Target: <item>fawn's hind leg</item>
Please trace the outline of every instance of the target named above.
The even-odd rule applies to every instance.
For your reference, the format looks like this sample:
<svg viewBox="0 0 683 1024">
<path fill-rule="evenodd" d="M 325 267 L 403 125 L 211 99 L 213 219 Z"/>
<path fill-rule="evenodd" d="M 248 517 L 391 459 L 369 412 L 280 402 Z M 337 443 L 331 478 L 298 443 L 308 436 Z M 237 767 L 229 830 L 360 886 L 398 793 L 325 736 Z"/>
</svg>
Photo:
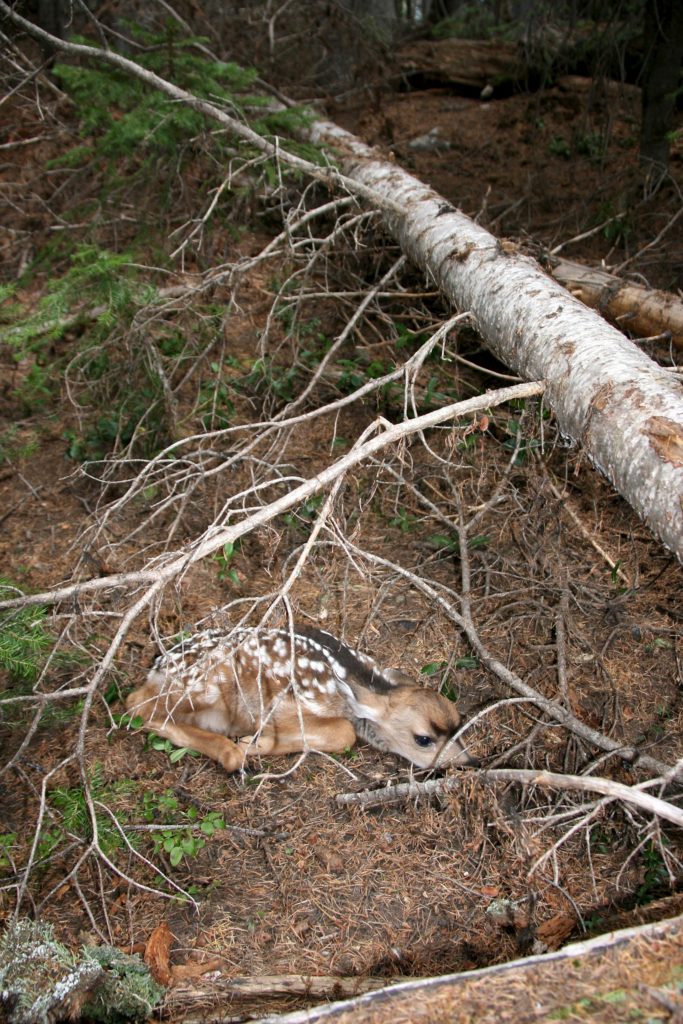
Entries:
<svg viewBox="0 0 683 1024">
<path fill-rule="evenodd" d="M 154 732 L 178 746 L 185 746 L 197 751 L 220 763 L 226 771 L 232 772 L 242 768 L 246 752 L 223 734 L 184 722 L 174 720 L 173 715 L 180 717 L 181 701 L 174 707 L 173 711 L 165 709 L 166 700 L 160 707 L 161 700 L 158 688 L 145 684 L 127 697 L 126 704 L 129 713 L 140 715 L 144 721 L 144 729 Z"/>
<path fill-rule="evenodd" d="M 262 733 L 239 739 L 239 747 L 244 750 L 246 756 L 255 756 L 259 754 L 285 754 L 301 752 L 307 747 L 310 751 L 331 752 L 341 752 L 353 746 L 356 740 L 356 734 L 350 721 L 344 718 L 325 719 L 312 716 L 304 716 L 304 733 L 302 733 L 299 721 L 292 716 L 292 721 L 285 724 L 279 721 L 276 726 L 264 729 Z"/>
<path fill-rule="evenodd" d="M 242 769 L 247 752 L 230 739 L 222 735 L 202 729 L 196 726 L 176 723 L 171 721 L 157 721 L 151 719 L 146 722 L 145 727 L 181 747 L 188 747 L 199 752 L 220 763 L 226 771 L 233 772 Z"/>
</svg>

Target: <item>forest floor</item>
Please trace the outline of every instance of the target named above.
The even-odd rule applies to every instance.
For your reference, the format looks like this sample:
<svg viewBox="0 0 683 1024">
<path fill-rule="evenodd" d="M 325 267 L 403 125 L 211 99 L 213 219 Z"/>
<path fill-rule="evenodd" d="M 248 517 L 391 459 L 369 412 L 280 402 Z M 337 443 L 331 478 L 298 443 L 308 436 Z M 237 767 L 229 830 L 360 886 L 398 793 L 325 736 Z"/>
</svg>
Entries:
<svg viewBox="0 0 683 1024">
<path fill-rule="evenodd" d="M 407 765 L 363 745 L 338 758 L 313 755 L 290 775 L 293 758 L 270 759 L 244 776 L 229 776 L 204 758 L 188 756 L 176 763 L 133 730 L 112 728 L 110 713 L 123 711 L 119 696 L 140 683 L 156 652 L 145 616 L 135 622 L 117 659 L 114 691 L 91 710 L 84 753 L 93 791 L 103 805 L 102 841 L 120 876 L 93 859 L 71 875 L 88 828 L 74 764 L 50 779 L 41 843 L 45 861 L 34 874 L 25 900 L 73 944 L 99 941 L 98 932 L 118 946 L 139 948 L 162 920 L 172 929 L 176 964 L 219 958 L 226 977 L 284 975 L 421 977 L 488 966 L 580 937 L 681 913 L 680 834 L 613 801 L 590 805 L 573 796 L 492 784 L 467 771 L 458 790 L 442 798 L 365 810 L 335 804 L 337 794 L 409 778 Z M 334 516 L 353 547 L 328 540 L 315 549 L 289 594 L 297 619 L 319 624 L 388 664 L 455 691 L 465 718 L 511 695 L 478 662 L 447 616 L 395 572 L 372 566 L 353 550 L 369 551 L 459 591 L 462 565 L 447 525 L 427 510 L 419 494 L 436 503 L 446 521 L 484 509 L 470 548 L 473 611 L 480 636 L 497 657 L 544 694 L 556 699 L 563 675 L 569 708 L 585 723 L 670 765 L 683 755 L 683 683 L 680 642 L 683 607 L 680 568 L 577 448 L 565 445 L 552 420 L 530 404 L 525 410 L 495 410 L 462 435 L 445 430 L 405 447 L 401 462 L 367 464 L 347 479 Z M 607 226 L 562 250 L 571 259 L 619 266 L 660 233 L 676 211 L 683 186 L 683 142 L 679 139 L 671 161 L 671 178 L 646 195 L 637 165 L 638 93 L 615 85 L 600 96 L 588 80 L 568 78 L 541 93 L 481 101 L 443 90 L 381 92 L 360 106 L 334 107 L 331 116 L 396 159 L 485 226 L 538 256 L 607 220 Z M 74 328 L 41 354 L 53 374 L 41 396 L 25 397 L 34 357 L 0 345 L 0 547 L 3 575 L 29 591 L 43 591 L 61 581 L 140 567 L 142 549 L 162 550 L 169 521 L 150 518 L 152 495 L 128 505 L 95 544 L 87 532 L 103 507 L 103 491 L 77 458 L 81 410 L 65 391 L 65 371 L 82 338 Z M 276 591 L 308 535 L 316 505 L 249 535 L 232 558 L 201 561 L 163 599 L 155 622 L 167 638 L 202 621 L 229 622 L 246 600 Z M 19 869 L 29 853 L 44 775 L 74 748 L 80 724 L 79 709 L 60 708 L 44 718 L 13 769 L 0 779 L 0 921 L 12 915 Z M 526 705 L 501 704 L 472 731 L 472 748 L 481 761 L 580 773 L 589 769 L 635 785 L 646 777 L 639 768 L 598 754 Z M 381 414 L 393 418 L 401 409 L 387 396 L 303 423 L 278 446 L 277 467 L 296 479 L 313 476 Z M 260 269 L 247 275 L 221 343 L 238 378 L 253 363 L 275 294 L 270 275 Z M 463 330 L 451 344 L 464 361 L 431 365 L 424 386 L 435 402 L 501 385 L 506 370 L 488 356 L 472 330 Z M 224 482 L 204 481 L 175 529 L 174 545 L 194 537 L 222 505 L 222 487 L 247 488 L 255 468 L 245 458 Z M 398 357 L 378 318 L 355 334 L 337 371 L 366 374 Z M 124 607 L 124 595 L 96 620 L 74 627 L 73 608 L 61 608 L 50 628 L 66 630 L 84 660 L 105 647 Z M 23 181 L 39 197 L 45 162 L 59 150 L 58 138 L 2 153 L 0 185 Z M 675 291 L 683 264 L 673 231 L 631 264 L 642 281 Z M 51 216 L 36 202 L 10 211 L 1 245 L 16 259 L 9 228 L 38 251 L 50 236 Z M 231 261 L 258 252 L 278 229 L 258 217 L 212 242 Z M 437 296 L 393 298 L 387 316 L 419 333 L 447 314 Z M 235 392 L 233 416 L 256 422 L 278 393 L 251 385 Z M 307 1004 L 302 997 L 268 997 L 234 1001 L 228 1011 L 246 1017 Z M 332 337 L 344 326 L 347 306 L 321 298 L 310 328 Z M 145 827 L 182 824 L 188 844 L 177 864 Z M 10 103 L 0 113 L 2 142 L 29 138 L 42 130 L 40 122 L 16 124 Z M 26 734 L 28 721 L 13 710 L 0 732 L 4 756 L 15 752 Z M 353 267 L 358 281 L 386 258 L 387 244 L 377 233 Z M 134 885 L 167 888 L 154 864 L 192 897 L 170 899 Z M 152 864 L 143 865 L 119 839 L 114 817 Z M 406 295 L 429 292 L 419 274 L 402 278 Z M 81 676 L 83 661 L 55 667 L 62 680 Z M 646 349 L 669 365 L 677 357 L 656 342 Z M 410 143 L 438 127 L 436 149 Z M 27 303 L 45 283 L 37 274 L 21 295 Z M 324 382 L 323 398 L 337 395 L 340 377 Z M 205 821 L 204 845 L 188 842 Z M 181 417 L 195 399 L 180 391 Z M 524 440 L 510 468 L 520 422 Z"/>
</svg>

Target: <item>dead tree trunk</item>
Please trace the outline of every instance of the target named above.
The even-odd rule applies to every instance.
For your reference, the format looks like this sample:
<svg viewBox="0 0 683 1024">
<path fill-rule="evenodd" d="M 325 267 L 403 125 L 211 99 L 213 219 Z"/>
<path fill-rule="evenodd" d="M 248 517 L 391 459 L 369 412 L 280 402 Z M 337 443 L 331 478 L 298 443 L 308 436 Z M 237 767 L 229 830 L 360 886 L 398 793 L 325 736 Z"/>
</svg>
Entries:
<svg viewBox="0 0 683 1024">
<path fill-rule="evenodd" d="M 683 349 L 683 301 L 672 293 L 651 289 L 616 277 L 602 270 L 560 258 L 551 268 L 553 276 L 583 303 L 597 309 L 607 318 L 641 337 L 668 334 L 673 345 Z"/>
<path fill-rule="evenodd" d="M 666 169 L 669 155 L 670 139 L 683 54 L 683 6 L 679 0 L 646 0 L 644 31 L 646 47 L 646 54 L 642 79 L 642 120 L 640 150 L 641 159 L 649 161 L 662 172 Z"/>
<path fill-rule="evenodd" d="M 316 122 L 314 140 L 335 147 L 346 175 L 373 191 L 386 202 L 385 221 L 405 252 L 426 270 L 457 308 L 473 312 L 483 339 L 498 358 L 526 378 L 546 380 L 546 396 L 556 414 L 561 431 L 582 443 L 593 461 L 663 542 L 683 560 L 683 388 L 625 337 L 548 276 L 536 262 L 497 239 L 454 208 L 437 193 L 332 122 Z"/>
</svg>

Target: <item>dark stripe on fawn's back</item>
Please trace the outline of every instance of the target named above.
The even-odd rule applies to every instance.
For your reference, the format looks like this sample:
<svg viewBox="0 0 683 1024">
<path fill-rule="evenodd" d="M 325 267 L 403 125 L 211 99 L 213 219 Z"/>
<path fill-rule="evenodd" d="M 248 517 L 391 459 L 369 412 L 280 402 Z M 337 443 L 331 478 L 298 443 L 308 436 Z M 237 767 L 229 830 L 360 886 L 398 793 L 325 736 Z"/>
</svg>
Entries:
<svg viewBox="0 0 683 1024">
<path fill-rule="evenodd" d="M 330 633 L 311 627 L 301 627 L 297 629 L 297 633 L 314 641 L 330 653 L 335 661 L 352 675 L 354 681 L 380 694 L 387 694 L 396 689 L 378 670 L 367 666 L 344 644 Z"/>
</svg>

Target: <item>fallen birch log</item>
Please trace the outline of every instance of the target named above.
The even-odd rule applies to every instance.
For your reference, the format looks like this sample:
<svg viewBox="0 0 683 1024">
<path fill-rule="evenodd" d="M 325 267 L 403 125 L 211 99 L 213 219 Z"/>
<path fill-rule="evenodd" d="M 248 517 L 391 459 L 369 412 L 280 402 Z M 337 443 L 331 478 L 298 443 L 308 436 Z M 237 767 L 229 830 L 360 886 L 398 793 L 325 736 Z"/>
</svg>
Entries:
<svg viewBox="0 0 683 1024">
<path fill-rule="evenodd" d="M 672 293 L 651 289 L 623 280 L 597 268 L 588 267 L 572 261 L 560 259 L 551 267 L 552 276 L 586 305 L 598 310 L 605 318 L 641 337 L 648 337 L 669 334 L 672 342 L 677 348 L 683 348 L 683 301 Z"/>
<path fill-rule="evenodd" d="M 663 542 L 683 561 L 683 388 L 627 338 L 548 276 L 534 260 L 516 251 L 473 222 L 430 188 L 334 123 L 319 121 L 312 128 L 313 141 L 335 148 L 345 175 L 385 200 L 384 219 L 393 236 L 414 262 L 423 267 L 444 293 L 458 308 L 473 313 L 487 347 L 503 362 L 526 379 L 546 379 L 546 398 L 556 415 L 561 432 L 581 443 L 595 464 Z"/>
</svg>

